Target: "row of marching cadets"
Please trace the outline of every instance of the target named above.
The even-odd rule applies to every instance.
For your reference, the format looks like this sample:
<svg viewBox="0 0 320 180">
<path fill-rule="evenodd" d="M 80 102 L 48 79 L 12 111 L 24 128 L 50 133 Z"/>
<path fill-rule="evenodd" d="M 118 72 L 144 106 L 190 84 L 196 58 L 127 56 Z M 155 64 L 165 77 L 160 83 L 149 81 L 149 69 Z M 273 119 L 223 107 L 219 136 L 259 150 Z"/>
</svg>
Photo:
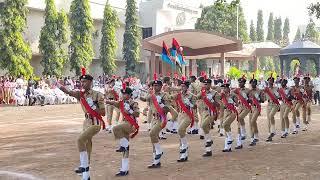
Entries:
<svg viewBox="0 0 320 180">
<path fill-rule="evenodd" d="M 289 113 L 292 112 L 293 118 L 293 125 L 292 134 L 297 134 L 300 127 L 300 111 L 302 111 L 303 125 L 303 130 L 307 130 L 307 126 L 311 119 L 311 112 L 310 108 L 313 92 L 309 76 L 304 77 L 304 85 L 300 86 L 300 78 L 295 78 L 295 86 L 291 87 L 287 87 L 287 81 L 284 77 L 281 81 L 282 88 L 278 88 L 274 86 L 274 79 L 271 75 L 268 79 L 268 87 L 262 90 L 257 89 L 257 81 L 253 76 L 249 82 L 252 86 L 249 88 L 244 87 L 247 81 L 244 76 L 238 79 L 239 87 L 231 90 L 229 81 L 225 81 L 219 86 L 212 86 L 212 80 L 207 78 L 205 74 L 197 79 L 195 76 L 190 76 L 190 80 L 186 80 L 186 78 L 176 79 L 176 86 L 171 86 L 170 77 L 165 77 L 162 82 L 155 74 L 149 90 L 146 95 L 140 97 L 141 100 L 147 102 L 149 107 L 150 128 L 149 135 L 153 149 L 152 156 L 152 163 L 147 167 L 152 169 L 161 167 L 161 159 L 164 153 L 159 141 L 161 133 L 167 128 L 171 128 L 170 132 L 178 133 L 179 139 L 179 155 L 178 162 L 183 162 L 188 161 L 189 155 L 189 146 L 186 134 L 189 128 L 189 133 L 195 132 L 199 129 L 201 134 L 200 139 L 204 139 L 204 152 L 203 157 L 208 157 L 212 156 L 213 146 L 213 139 L 210 133 L 211 127 L 215 120 L 220 119 L 221 134 L 226 136 L 223 152 L 232 152 L 233 136 L 231 130 L 232 123 L 237 120 L 238 128 L 236 145 L 235 149 L 243 149 L 243 143 L 246 139 L 245 117 L 249 116 L 250 136 L 251 138 L 249 146 L 254 146 L 259 140 L 257 120 L 262 110 L 261 103 L 267 100 L 267 114 L 269 134 L 267 141 L 272 141 L 276 134 L 275 127 L 275 114 L 280 111 L 281 128 L 282 130 L 281 138 L 286 138 L 289 134 Z M 140 113 L 139 104 L 133 97 L 133 90 L 124 83 L 120 89 L 119 93 L 114 93 L 112 88 L 107 92 L 115 96 L 105 96 L 100 92 L 92 90 L 92 83 L 93 77 L 85 73 L 80 77 L 82 89 L 81 91 L 70 91 L 57 83 L 57 87 L 66 93 L 78 99 L 81 103 L 85 116 L 83 131 L 78 139 L 78 147 L 80 154 L 80 166 L 74 171 L 82 175 L 82 179 L 86 180 L 90 179 L 89 167 L 90 163 L 90 157 L 92 150 L 92 138 L 102 129 L 106 129 L 102 118 L 105 114 L 105 104 L 118 108 L 124 120 L 112 128 L 115 138 L 119 140 L 119 148 L 116 152 L 122 153 L 122 157 L 120 170 L 115 176 L 126 176 L 129 172 L 129 140 L 137 135 L 139 131 L 139 127 L 137 119 Z M 170 124 L 168 121 L 168 114 L 171 114 Z M 115 83 L 111 79 L 110 84 Z"/>
</svg>

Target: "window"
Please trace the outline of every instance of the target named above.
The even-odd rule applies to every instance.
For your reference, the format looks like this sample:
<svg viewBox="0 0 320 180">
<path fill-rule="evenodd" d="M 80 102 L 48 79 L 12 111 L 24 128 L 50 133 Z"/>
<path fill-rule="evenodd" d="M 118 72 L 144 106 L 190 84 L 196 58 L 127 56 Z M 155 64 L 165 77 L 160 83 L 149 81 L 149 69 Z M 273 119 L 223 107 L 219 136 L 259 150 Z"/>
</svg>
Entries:
<svg viewBox="0 0 320 180">
<path fill-rule="evenodd" d="M 152 27 L 148 27 L 146 28 L 142 28 L 142 38 L 144 39 L 152 36 Z"/>
</svg>

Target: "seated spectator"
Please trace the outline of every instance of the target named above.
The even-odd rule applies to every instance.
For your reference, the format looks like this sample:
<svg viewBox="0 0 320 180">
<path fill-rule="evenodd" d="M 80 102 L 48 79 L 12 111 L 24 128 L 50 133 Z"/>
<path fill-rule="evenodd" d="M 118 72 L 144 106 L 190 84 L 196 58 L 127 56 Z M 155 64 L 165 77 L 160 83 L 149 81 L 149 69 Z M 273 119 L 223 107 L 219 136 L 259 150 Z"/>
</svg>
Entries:
<svg viewBox="0 0 320 180">
<path fill-rule="evenodd" d="M 26 100 L 26 96 L 25 92 L 27 92 L 20 86 L 22 85 L 18 85 L 16 89 L 15 87 L 14 97 L 16 101 L 16 103 L 18 106 L 22 106 L 24 105 Z"/>
<path fill-rule="evenodd" d="M 52 90 L 53 89 L 50 89 L 48 84 L 45 84 L 43 90 L 43 95 L 45 98 L 45 104 L 47 104 L 54 105 L 56 97 L 55 96 Z"/>
<path fill-rule="evenodd" d="M 53 92 L 56 98 L 57 98 L 58 104 L 63 104 L 67 103 L 67 102 L 70 97 L 69 97 L 63 92 L 58 88 L 56 86 L 53 90 Z"/>
<path fill-rule="evenodd" d="M 36 85 L 38 86 L 35 86 L 35 88 L 33 92 L 34 93 L 34 97 L 36 97 L 36 100 L 39 101 L 40 101 L 41 106 L 44 106 L 45 96 L 44 97 L 43 92 L 41 88 L 40 89 L 40 85 Z"/>
</svg>

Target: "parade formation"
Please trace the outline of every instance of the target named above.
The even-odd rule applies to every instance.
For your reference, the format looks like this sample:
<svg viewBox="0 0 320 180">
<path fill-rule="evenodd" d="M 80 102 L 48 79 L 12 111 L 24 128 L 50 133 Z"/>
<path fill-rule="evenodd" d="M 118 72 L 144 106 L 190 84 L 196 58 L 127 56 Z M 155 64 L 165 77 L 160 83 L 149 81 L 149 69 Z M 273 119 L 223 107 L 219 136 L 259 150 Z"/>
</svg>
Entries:
<svg viewBox="0 0 320 180">
<path fill-rule="evenodd" d="M 275 86 L 275 79 L 271 73 L 266 87 L 262 88 L 257 86 L 258 82 L 254 75 L 248 78 L 244 76 L 238 79 L 239 88 L 230 88 L 230 80 L 209 79 L 203 71 L 198 79 L 192 74 L 188 79 L 183 75 L 180 79 L 176 74 L 172 82 L 169 76 L 159 78 L 154 74 L 153 80 L 148 84 L 148 88 L 139 96 L 133 96 L 134 91 L 130 84 L 130 78 L 124 79 L 121 86 L 115 84 L 116 79 L 115 75 L 108 79 L 104 94 L 92 89 L 92 77 L 83 70 L 80 76 L 82 91 L 70 91 L 57 82 L 55 83 L 62 91 L 79 100 L 85 115 L 83 130 L 78 139 L 78 147 L 80 154 L 80 166 L 74 171 L 81 175 L 84 180 L 90 179 L 89 167 L 92 148 L 92 139 L 101 129 L 109 133 L 113 132 L 115 139 L 119 140 L 119 148 L 115 151 L 122 153 L 122 158 L 120 170 L 115 176 L 125 176 L 129 174 L 129 144 L 130 138 L 139 138 L 139 124 L 137 119 L 140 115 L 139 101 L 145 101 L 148 105 L 147 119 L 146 123 L 149 123 L 149 131 L 150 141 L 153 149 L 152 156 L 152 162 L 147 168 L 155 169 L 162 167 L 161 158 L 165 155 L 160 142 L 166 139 L 165 133 L 175 134 L 179 135 L 178 164 L 189 160 L 189 146 L 186 134 L 199 135 L 200 139 L 204 141 L 204 152 L 203 157 L 209 157 L 213 155 L 214 140 L 210 132 L 214 124 L 218 124 L 220 136 L 225 136 L 225 142 L 223 152 L 229 153 L 233 151 L 233 144 L 235 149 L 242 149 L 246 140 L 250 141 L 249 146 L 255 146 L 262 140 L 259 136 L 259 128 L 258 124 L 261 111 L 267 111 L 267 115 L 269 135 L 264 141 L 268 142 L 273 141 L 274 137 L 278 135 L 282 138 L 286 138 L 291 134 L 297 134 L 300 130 L 307 131 L 311 118 L 311 105 L 314 92 L 311 84 L 309 75 L 294 77 L 294 86 L 287 87 L 288 80 L 284 77 L 280 79 L 281 87 Z M 276 133 L 275 120 L 275 114 L 280 112 L 281 134 Z M 237 123 L 238 131 L 232 132 L 231 127 L 232 123 Z M 245 124 L 247 115 L 249 119 L 249 136 Z M 262 103 L 267 103 L 266 109 L 262 109 Z M 292 122 L 290 126 L 289 116 L 290 112 L 292 116 Z M 119 114 L 113 119 L 114 111 Z M 120 121 L 113 127 L 113 121 Z M 302 124 L 299 122 L 302 113 Z M 107 112 L 106 118 L 101 117 Z M 236 134 L 236 143 L 233 139 Z M 107 121 L 106 126 L 103 119 Z"/>
</svg>

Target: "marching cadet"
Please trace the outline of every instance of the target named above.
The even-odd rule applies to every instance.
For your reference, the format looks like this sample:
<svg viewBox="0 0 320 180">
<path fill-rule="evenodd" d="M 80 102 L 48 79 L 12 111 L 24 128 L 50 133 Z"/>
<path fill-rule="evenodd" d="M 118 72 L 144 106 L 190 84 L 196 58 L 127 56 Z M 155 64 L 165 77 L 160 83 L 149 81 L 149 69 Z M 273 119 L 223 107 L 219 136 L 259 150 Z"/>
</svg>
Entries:
<svg viewBox="0 0 320 180">
<path fill-rule="evenodd" d="M 196 103 L 195 106 L 195 108 L 193 110 L 194 114 L 194 118 L 195 122 L 194 121 L 194 126 L 190 128 L 188 134 L 198 134 L 199 132 L 199 122 L 198 111 Z M 197 77 L 193 75 L 191 76 L 190 77 L 190 91 L 191 93 L 196 95 L 197 94 L 201 91 L 201 86 L 200 84 L 196 82 Z"/>
<path fill-rule="evenodd" d="M 213 141 L 209 134 L 210 130 L 210 125 L 218 115 L 218 111 L 220 99 L 220 97 L 219 93 L 214 90 L 211 89 L 212 80 L 210 79 L 204 79 L 203 82 L 203 87 L 201 91 L 197 96 L 198 100 L 199 98 L 198 104 L 198 108 L 202 121 L 201 127 L 203 131 L 204 135 L 205 143 L 205 154 L 203 154 L 203 158 L 204 157 L 212 156 L 212 149 Z"/>
<path fill-rule="evenodd" d="M 272 139 L 275 135 L 275 115 L 280 109 L 280 104 L 278 100 L 280 97 L 278 92 L 278 88 L 274 86 L 274 79 L 271 74 L 269 78 L 267 79 L 268 83 L 268 87 L 265 88 L 264 91 L 267 101 L 268 99 L 267 111 L 268 127 L 269 135 L 266 141 L 268 142 L 272 141 Z"/>
<path fill-rule="evenodd" d="M 176 102 L 174 101 L 169 101 L 168 103 L 170 104 L 169 108 L 170 110 L 171 118 L 172 119 L 168 120 L 166 131 L 169 132 L 174 133 L 172 134 L 177 134 L 178 124 L 177 119 L 178 115 Z M 175 88 L 172 87 L 172 85 L 170 77 L 167 76 L 163 78 L 163 88 L 162 88 L 164 92 L 168 93 L 170 95 L 174 93 Z M 166 139 L 165 136 L 160 136 L 160 138 L 162 138 Z M 160 133 L 160 135 L 163 134 L 165 133 Z"/>
<path fill-rule="evenodd" d="M 118 101 L 119 99 L 119 93 L 117 88 L 115 88 L 115 77 L 114 77 L 106 84 L 108 84 L 105 89 L 105 97 L 107 100 L 111 100 Z M 107 107 L 107 120 L 108 124 L 106 130 L 107 132 L 108 130 L 110 134 L 112 131 L 112 121 L 114 116 L 113 115 L 115 111 L 116 113 L 115 119 L 117 123 L 118 122 L 120 117 L 120 113 L 119 109 L 112 105 L 108 104 Z"/>
<path fill-rule="evenodd" d="M 280 79 L 281 87 L 278 91 L 280 96 L 281 103 L 280 106 L 280 117 L 282 133 L 281 138 L 285 138 L 288 136 L 289 132 L 289 118 L 288 116 L 291 110 L 293 105 L 292 102 L 293 97 L 292 97 L 290 92 L 290 88 L 287 87 L 288 80 L 284 78 Z"/>
<path fill-rule="evenodd" d="M 161 80 L 157 80 L 156 73 L 154 76 L 154 81 L 152 82 L 153 90 L 154 91 L 150 91 L 147 97 L 140 97 L 141 101 L 146 101 L 150 103 L 150 107 L 149 112 L 150 110 L 153 117 L 151 121 L 151 124 L 150 137 L 153 148 L 153 163 L 147 168 L 160 168 L 161 164 L 160 160 L 163 154 L 163 152 L 160 146 L 159 141 L 159 134 L 164 127 L 165 129 L 167 121 L 166 116 L 166 115 L 169 111 L 169 108 L 167 104 L 169 99 L 169 95 L 167 93 L 160 91 L 162 90 L 162 86 L 163 84 Z"/>
<path fill-rule="evenodd" d="M 230 91 L 230 85 L 227 80 L 220 86 L 224 88 L 223 89 L 221 93 L 221 101 L 223 105 L 224 109 L 224 116 L 223 125 L 225 132 L 226 135 L 224 149 L 223 148 L 222 152 L 229 152 L 233 151 L 231 149 L 233 141 L 231 130 L 231 125 L 233 121 L 237 118 L 238 120 L 238 113 L 236 107 L 238 105 L 237 102 L 238 102 L 236 94 L 232 91 Z"/>
<path fill-rule="evenodd" d="M 129 171 L 129 140 L 130 136 L 132 138 L 138 133 L 139 127 L 138 123 L 136 118 L 139 117 L 139 107 L 137 102 L 132 99 L 132 94 L 133 90 L 130 88 L 125 86 L 127 85 L 124 83 L 121 92 L 123 95 L 123 99 L 118 101 L 112 100 L 106 100 L 106 104 L 109 104 L 119 108 L 123 116 L 123 122 L 113 127 L 113 131 L 115 138 L 120 140 L 120 148 L 115 151 L 123 153 L 120 171 L 115 175 L 118 176 L 124 176 L 128 175 Z"/>
<path fill-rule="evenodd" d="M 82 70 L 82 76 L 80 76 L 81 86 L 84 90 L 76 91 L 68 90 L 60 84 L 56 82 L 58 88 L 62 90 L 63 92 L 80 100 L 82 108 L 85 114 L 85 120 L 83 126 L 83 131 L 80 135 L 78 139 L 78 149 L 80 153 L 80 167 L 74 171 L 82 176 L 83 180 L 90 180 L 89 166 L 90 162 L 90 157 L 92 150 L 92 140 L 93 136 L 97 134 L 100 131 L 101 127 L 106 128 L 102 118 L 105 114 L 105 110 L 104 99 L 103 94 L 97 91 L 92 90 L 92 85 L 93 77 L 85 72 L 84 67 Z"/>
<path fill-rule="evenodd" d="M 200 75 L 202 76 L 198 77 L 198 81 L 199 81 L 201 85 L 199 86 L 201 86 L 200 91 L 201 92 L 202 87 L 203 89 L 203 81 L 205 80 L 204 75 Z M 202 128 L 201 125 L 199 131 L 200 139 L 203 140 L 204 138 L 204 133 Z M 203 119 L 201 115 L 200 110 L 198 105 L 200 100 L 198 100 L 197 104 L 196 102 L 199 112 L 199 121 L 201 118 L 201 124 L 203 120 Z"/>
<path fill-rule="evenodd" d="M 250 80 L 251 88 L 249 92 L 249 100 L 251 104 L 251 108 L 252 108 L 251 112 L 249 115 L 249 121 L 251 140 L 249 146 L 255 146 L 256 144 L 259 140 L 259 133 L 257 123 L 258 116 L 261 115 L 261 103 L 265 102 L 264 101 L 264 96 L 263 91 L 257 88 L 258 81 L 255 78 L 253 74 L 253 78 Z"/>
<path fill-rule="evenodd" d="M 184 162 L 188 160 L 188 147 L 186 135 L 186 131 L 189 125 L 193 127 L 195 120 L 194 113 L 196 98 L 192 93 L 188 91 L 188 90 L 190 83 L 189 81 L 186 81 L 185 77 L 182 77 L 181 88 L 181 92 L 170 97 L 171 98 L 176 101 L 178 105 L 181 110 L 178 115 L 178 118 L 180 122 L 178 132 L 180 139 L 180 158 L 176 161 L 180 162 Z"/>
<path fill-rule="evenodd" d="M 304 78 L 304 91 L 305 89 L 304 97 L 306 101 L 306 108 L 303 109 L 303 120 L 304 126 L 302 130 L 302 131 L 306 131 L 311 120 L 311 109 L 313 94 L 314 94 L 313 89 L 314 88 L 312 84 L 311 86 L 310 83 L 311 80 L 308 74 Z"/>
<path fill-rule="evenodd" d="M 242 77 L 238 79 L 239 87 L 234 90 L 234 92 L 237 96 L 238 101 L 239 99 L 238 114 L 238 128 L 237 147 L 236 145 L 235 149 L 241 149 L 243 148 L 242 141 L 246 139 L 245 119 L 245 118 L 251 111 L 251 106 L 248 101 L 249 101 L 248 95 L 249 93 L 249 89 L 245 87 L 246 80 L 244 75 L 243 77 Z"/>
<path fill-rule="evenodd" d="M 300 78 L 296 76 L 295 78 L 294 76 L 294 81 L 295 85 L 292 88 L 292 89 L 291 93 L 294 98 L 293 103 L 292 118 L 294 127 L 293 130 L 292 134 L 297 134 L 300 127 L 300 108 L 305 109 L 305 103 L 303 97 L 303 95 L 305 91 L 301 85 L 300 87 Z"/>
</svg>

